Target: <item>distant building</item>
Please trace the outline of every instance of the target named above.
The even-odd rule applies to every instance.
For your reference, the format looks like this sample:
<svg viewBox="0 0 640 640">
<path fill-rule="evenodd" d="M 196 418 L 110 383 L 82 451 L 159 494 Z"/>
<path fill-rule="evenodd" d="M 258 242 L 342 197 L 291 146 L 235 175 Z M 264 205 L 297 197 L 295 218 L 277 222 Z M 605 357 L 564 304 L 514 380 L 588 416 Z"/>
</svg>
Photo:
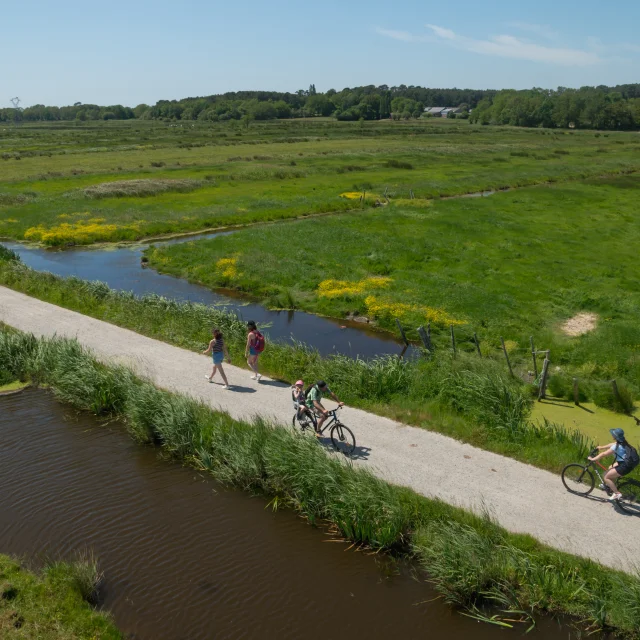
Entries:
<svg viewBox="0 0 640 640">
<path fill-rule="evenodd" d="M 435 117 L 448 117 L 449 113 L 453 113 L 456 114 L 461 113 L 462 110 L 458 107 L 428 107 L 424 109 L 425 113 L 428 113 Z"/>
</svg>

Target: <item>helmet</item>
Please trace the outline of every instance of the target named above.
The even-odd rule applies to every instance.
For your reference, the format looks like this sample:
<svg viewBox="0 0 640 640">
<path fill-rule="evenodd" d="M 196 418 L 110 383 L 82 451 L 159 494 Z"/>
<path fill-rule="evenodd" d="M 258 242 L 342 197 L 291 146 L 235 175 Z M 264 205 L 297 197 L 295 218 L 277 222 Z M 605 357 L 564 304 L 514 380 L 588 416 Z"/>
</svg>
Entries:
<svg viewBox="0 0 640 640">
<path fill-rule="evenodd" d="M 615 428 L 613 429 L 609 429 L 611 434 L 617 442 L 621 443 L 625 441 L 625 437 L 624 430 L 620 428 Z"/>
<path fill-rule="evenodd" d="M 303 380 L 298 380 L 297 382 L 296 380 L 295 386 L 304 386 L 304 384 Z"/>
</svg>

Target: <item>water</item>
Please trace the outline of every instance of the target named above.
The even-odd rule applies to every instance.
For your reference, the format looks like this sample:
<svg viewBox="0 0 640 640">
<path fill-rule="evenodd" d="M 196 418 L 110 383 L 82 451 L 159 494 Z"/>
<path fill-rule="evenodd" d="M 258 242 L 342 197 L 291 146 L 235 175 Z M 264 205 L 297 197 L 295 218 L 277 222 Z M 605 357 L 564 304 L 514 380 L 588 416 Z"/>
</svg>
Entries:
<svg viewBox="0 0 640 640">
<path fill-rule="evenodd" d="M 450 640 L 522 638 L 523 626 L 511 632 L 475 622 L 449 609 L 425 583 L 412 578 L 409 568 L 385 558 L 347 549 L 347 545 L 310 526 L 290 511 L 273 512 L 262 498 L 227 489 L 194 470 L 160 459 L 158 449 L 135 444 L 118 423 L 100 424 L 91 416 L 74 414 L 43 391 L 28 390 L 20 395 L 0 397 L 0 552 L 35 558 L 44 554 L 71 559 L 76 551 L 89 548 L 96 553 L 105 576 L 103 605 L 112 612 L 119 629 L 137 640 L 191 640 L 215 638 L 367 639 L 446 637 Z M 569 631 L 548 620 L 541 621 L 529 640 L 567 640 Z"/>
<path fill-rule="evenodd" d="M 269 323 L 268 335 L 271 339 L 286 340 L 294 339 L 317 348 L 323 354 L 340 353 L 354 357 L 370 358 L 377 355 L 400 354 L 404 345 L 391 335 L 375 331 L 360 323 L 326 318 L 298 311 L 271 311 L 258 304 L 245 301 L 240 295 L 227 291 L 223 294 L 172 276 L 160 274 L 152 269 L 141 267 L 141 257 L 146 245 L 122 246 L 105 249 L 71 249 L 63 251 L 55 251 L 15 243 L 3 242 L 5 246 L 18 253 L 25 264 L 36 270 L 48 271 L 61 276 L 75 276 L 87 280 L 101 280 L 114 289 L 132 291 L 138 295 L 153 293 L 180 301 L 188 301 L 219 305 L 223 304 L 231 311 L 237 311 L 245 320 L 254 319 L 260 326 Z M 166 241 L 170 243 L 193 241 L 194 236 Z M 197 238 L 210 238 L 220 234 L 207 234 Z M 410 347 L 408 356 L 416 352 Z"/>
</svg>

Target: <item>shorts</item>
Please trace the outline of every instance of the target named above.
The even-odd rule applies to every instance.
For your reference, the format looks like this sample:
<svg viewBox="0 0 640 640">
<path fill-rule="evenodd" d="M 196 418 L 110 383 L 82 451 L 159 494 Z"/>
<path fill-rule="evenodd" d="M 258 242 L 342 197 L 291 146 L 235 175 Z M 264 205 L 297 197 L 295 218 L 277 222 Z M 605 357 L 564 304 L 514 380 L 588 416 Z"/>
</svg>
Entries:
<svg viewBox="0 0 640 640">
<path fill-rule="evenodd" d="M 215 352 L 212 354 L 214 366 L 215 365 L 219 365 L 223 363 L 224 357 L 224 353 L 222 352 Z"/>
<path fill-rule="evenodd" d="M 259 354 L 254 348 L 250 346 L 249 348 L 249 352 L 250 356 L 258 356 Z"/>
<path fill-rule="evenodd" d="M 622 462 L 617 465 L 614 469 L 620 476 L 624 476 L 630 473 L 635 467 L 636 466 L 626 464 Z"/>
</svg>

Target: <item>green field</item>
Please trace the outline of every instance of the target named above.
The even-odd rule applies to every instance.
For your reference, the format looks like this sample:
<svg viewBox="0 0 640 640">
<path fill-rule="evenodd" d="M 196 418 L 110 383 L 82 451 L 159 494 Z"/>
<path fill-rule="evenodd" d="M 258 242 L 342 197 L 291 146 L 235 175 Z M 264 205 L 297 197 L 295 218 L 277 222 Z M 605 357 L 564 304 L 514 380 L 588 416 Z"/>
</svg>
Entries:
<svg viewBox="0 0 640 640">
<path fill-rule="evenodd" d="M 86 244 L 103 241 L 132 240 L 155 235 L 305 216 L 309 214 L 359 208 L 359 201 L 340 194 L 367 191 L 366 206 L 373 206 L 385 191 L 395 199 L 409 198 L 409 189 L 420 199 L 492 189 L 577 179 L 640 168 L 638 135 L 630 133 L 559 132 L 469 125 L 466 121 L 434 121 L 349 123 L 319 119 L 254 123 L 247 128 L 226 123 L 166 123 L 134 121 L 81 124 L 66 123 L 7 126 L 0 133 L 0 236 L 55 245 Z"/>
<path fill-rule="evenodd" d="M 534 335 L 539 348 L 552 349 L 554 363 L 566 364 L 597 377 L 626 377 L 640 383 L 640 284 L 636 277 L 640 222 L 636 214 L 640 177 L 632 175 L 516 190 L 483 198 L 450 199 L 414 205 L 415 201 L 362 212 L 243 231 L 215 239 L 149 250 L 148 255 L 155 268 L 211 286 L 233 287 L 261 296 L 274 306 L 290 306 L 342 318 L 350 314 L 367 316 L 387 329 L 394 330 L 396 317 L 412 329 L 431 320 L 439 346 L 447 346 L 449 325 L 454 323 L 460 348 L 473 349 L 471 338 L 476 331 L 486 356 L 497 352 L 503 335 L 514 361 L 532 366 L 528 356 L 529 336 Z M 562 322 L 585 310 L 599 317 L 596 330 L 582 337 L 569 337 L 561 331 Z"/>
</svg>

